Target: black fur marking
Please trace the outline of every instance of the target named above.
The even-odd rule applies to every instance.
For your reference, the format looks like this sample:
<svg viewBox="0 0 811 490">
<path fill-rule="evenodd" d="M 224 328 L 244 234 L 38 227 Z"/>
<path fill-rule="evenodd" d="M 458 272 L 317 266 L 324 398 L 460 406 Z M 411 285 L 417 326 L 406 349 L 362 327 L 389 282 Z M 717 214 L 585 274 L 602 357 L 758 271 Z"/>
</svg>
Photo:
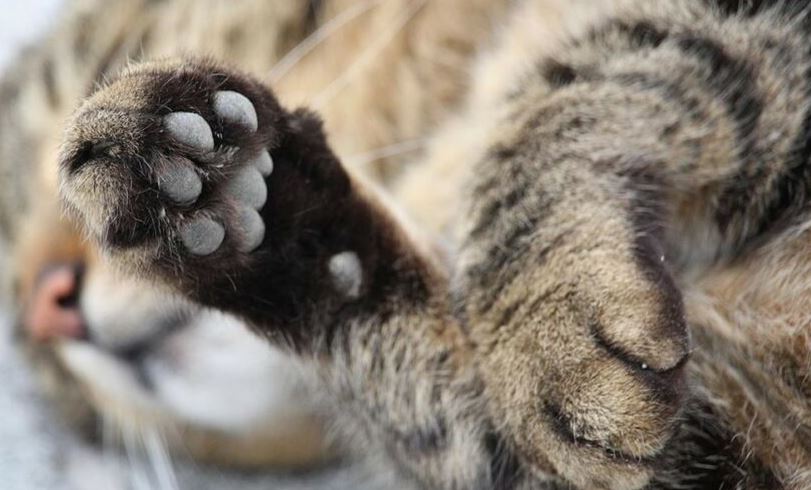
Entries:
<svg viewBox="0 0 811 490">
<path fill-rule="evenodd" d="M 531 235 L 537 232 L 547 213 L 546 207 L 522 221 L 514 226 L 503 240 L 497 239 L 486 252 L 484 260 L 470 267 L 467 274 L 470 279 L 470 285 L 482 296 L 477 301 L 476 308 L 478 313 L 483 313 L 489 311 L 505 287 L 511 284 L 518 275 L 530 268 L 536 268 L 542 266 L 550 253 L 560 246 L 567 238 L 570 232 L 564 231 L 546 241 L 543 245 L 539 245 L 537 251 L 530 257 L 526 256 L 536 241 Z"/>
<path fill-rule="evenodd" d="M 476 225 L 469 233 L 469 238 L 474 239 L 479 238 L 488 232 L 497 220 L 507 214 L 518 204 L 522 201 L 526 195 L 528 186 L 515 183 L 514 187 L 505 195 L 499 198 L 493 198 L 483 209 L 479 214 L 479 219 Z"/>
<path fill-rule="evenodd" d="M 780 169 L 772 184 L 766 201 L 762 206 L 763 211 L 754 225 L 755 233 L 759 234 L 772 230 L 785 223 L 787 217 L 791 217 L 796 212 L 804 207 L 811 193 L 811 107 L 805 112 L 800 129 L 795 136 L 790 148 L 786 162 Z M 811 100 L 811 69 L 807 69 L 805 76 L 807 85 L 805 91 L 806 100 Z M 805 54 L 807 58 L 811 58 L 811 51 Z M 742 187 L 745 183 L 741 183 L 738 187 Z"/>
<path fill-rule="evenodd" d="M 553 60 L 546 60 L 539 69 L 544 79 L 554 88 L 559 88 L 573 83 L 577 77 L 577 73 L 573 67 Z"/>
<path fill-rule="evenodd" d="M 658 92 L 664 99 L 677 105 L 683 108 L 686 114 L 694 120 L 701 120 L 704 118 L 701 104 L 699 100 L 696 96 L 690 94 L 687 89 L 682 86 L 675 80 L 659 78 L 650 73 L 638 72 L 617 74 L 609 79 L 636 89 L 648 90 Z"/>
<path fill-rule="evenodd" d="M 705 83 L 726 103 L 730 116 L 736 121 L 738 142 L 741 149 L 740 156 L 743 161 L 756 153 L 753 141 L 753 137 L 763 110 L 763 102 L 755 85 L 756 75 L 755 71 L 747 61 L 735 58 L 729 55 L 723 46 L 708 38 L 695 36 L 687 36 L 679 38 L 677 44 L 684 53 L 702 62 L 708 70 L 705 76 Z"/>
<path fill-rule="evenodd" d="M 727 16 L 736 15 L 740 15 L 746 17 L 754 16 L 766 9 L 779 4 L 782 0 L 705 0 L 711 7 L 719 9 L 722 14 Z"/>
<path fill-rule="evenodd" d="M 447 423 L 441 419 L 436 419 L 433 424 L 424 427 L 403 432 L 397 431 L 393 429 L 389 431 L 399 446 L 409 453 L 420 454 L 431 453 L 443 450 L 447 446 L 448 434 Z"/>
<path fill-rule="evenodd" d="M 595 43 L 600 42 L 608 36 L 614 34 L 620 34 L 628 40 L 630 46 L 635 49 L 650 48 L 656 48 L 669 37 L 669 32 L 658 28 L 648 21 L 641 21 L 631 24 L 624 21 L 615 19 L 608 22 L 592 30 L 587 37 L 590 42 Z"/>
<path fill-rule="evenodd" d="M 755 134 L 763 109 L 763 102 L 756 86 L 756 72 L 748 62 L 731 57 L 721 45 L 710 39 L 696 36 L 685 36 L 678 39 L 678 45 L 685 54 L 702 62 L 707 70 L 703 80 L 727 106 L 728 113 L 735 122 L 738 156 L 741 163 L 741 172 L 758 172 L 754 166 L 763 164 L 758 157 L 759 153 Z M 734 183 L 721 193 L 716 211 L 716 220 L 722 230 L 727 228 L 734 216 L 744 209 L 751 198 L 748 188 L 742 188 Z"/>
<path fill-rule="evenodd" d="M 507 444 L 500 435 L 494 432 L 488 432 L 484 438 L 484 445 L 490 456 L 490 471 L 493 490 L 509 490 L 515 488 L 517 484 L 525 475 L 520 461 L 515 453 Z"/>
</svg>

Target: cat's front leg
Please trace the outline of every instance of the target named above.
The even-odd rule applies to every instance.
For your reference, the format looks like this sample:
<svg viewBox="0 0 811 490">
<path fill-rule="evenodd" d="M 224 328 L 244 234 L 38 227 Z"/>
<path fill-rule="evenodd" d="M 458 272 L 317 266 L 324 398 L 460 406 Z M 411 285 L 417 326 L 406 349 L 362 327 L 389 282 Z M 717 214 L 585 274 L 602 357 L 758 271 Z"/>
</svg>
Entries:
<svg viewBox="0 0 811 490">
<path fill-rule="evenodd" d="M 447 308 L 447 276 L 368 192 L 347 174 L 327 145 L 318 119 L 308 112 L 283 110 L 268 89 L 244 74 L 204 61 L 180 61 L 136 65 L 84 102 L 69 125 L 61 165 L 61 189 L 66 204 L 116 263 L 128 270 L 157 279 L 201 303 L 240 315 L 264 335 L 284 341 L 313 362 L 324 381 L 320 392 L 333 394 L 337 416 L 351 418 L 352 436 L 369 454 L 386 454 L 408 475 L 429 488 L 492 488 L 493 435 L 484 433 L 490 425 L 483 412 L 478 382 L 465 339 Z"/>
</svg>

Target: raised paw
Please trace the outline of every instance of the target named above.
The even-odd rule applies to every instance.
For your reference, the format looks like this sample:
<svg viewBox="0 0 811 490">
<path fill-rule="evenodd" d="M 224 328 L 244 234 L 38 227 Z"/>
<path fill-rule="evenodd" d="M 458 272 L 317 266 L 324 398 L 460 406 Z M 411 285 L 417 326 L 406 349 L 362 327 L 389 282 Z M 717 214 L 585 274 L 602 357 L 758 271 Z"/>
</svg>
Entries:
<svg viewBox="0 0 811 490">
<path fill-rule="evenodd" d="M 305 112 L 290 113 L 282 109 L 269 89 L 245 75 L 204 61 L 167 61 L 135 65 L 85 101 L 70 122 L 61 160 L 61 187 L 64 201 L 95 238 L 131 269 L 144 270 L 169 278 L 184 289 L 222 286 L 236 278 L 275 273 L 281 288 L 304 289 L 309 278 L 303 273 L 290 277 L 296 268 L 310 266 L 314 275 L 329 273 L 329 258 L 348 248 L 331 230 L 340 222 L 350 188 L 348 178 L 329 150 L 317 119 Z"/>
</svg>

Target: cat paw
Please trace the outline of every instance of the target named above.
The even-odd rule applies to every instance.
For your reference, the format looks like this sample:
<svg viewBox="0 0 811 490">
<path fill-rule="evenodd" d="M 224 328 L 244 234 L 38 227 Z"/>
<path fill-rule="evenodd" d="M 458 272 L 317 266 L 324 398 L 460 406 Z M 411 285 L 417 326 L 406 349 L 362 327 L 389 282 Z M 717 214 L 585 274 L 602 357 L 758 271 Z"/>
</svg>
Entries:
<svg viewBox="0 0 811 490">
<path fill-rule="evenodd" d="M 318 120 L 303 113 L 289 113 L 282 109 L 269 89 L 247 76 L 204 61 L 167 61 L 136 65 L 91 96 L 80 107 L 68 127 L 60 165 L 62 199 L 91 235 L 130 269 L 146 270 L 199 286 L 222 283 L 247 274 L 260 262 L 267 273 L 284 261 L 296 261 L 310 247 L 313 234 L 334 216 L 338 201 L 347 194 L 348 179 L 327 148 Z M 314 269 L 325 270 L 329 264 L 323 258 Z M 290 266 L 279 274 L 290 276 Z M 306 257 L 320 256 L 317 250 Z"/>
<path fill-rule="evenodd" d="M 483 295 L 498 294 L 494 309 L 477 318 L 472 308 L 469 316 L 477 321 L 472 329 L 494 416 L 511 428 L 515 444 L 538 468 L 563 477 L 578 488 L 643 488 L 677 430 L 687 391 L 684 368 L 688 358 L 689 342 L 680 293 L 662 264 L 636 261 L 620 249 L 595 256 L 573 254 L 547 257 L 547 264 L 566 264 L 557 269 L 527 269 L 526 275 L 512 287 L 484 290 Z M 474 304 L 486 303 L 483 296 L 476 296 Z"/>
</svg>

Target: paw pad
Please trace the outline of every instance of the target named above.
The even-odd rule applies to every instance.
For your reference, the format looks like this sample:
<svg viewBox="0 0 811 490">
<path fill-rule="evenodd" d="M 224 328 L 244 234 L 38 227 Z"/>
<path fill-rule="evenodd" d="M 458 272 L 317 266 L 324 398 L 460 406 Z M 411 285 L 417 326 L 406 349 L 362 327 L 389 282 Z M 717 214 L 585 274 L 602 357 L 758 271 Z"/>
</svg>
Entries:
<svg viewBox="0 0 811 490">
<path fill-rule="evenodd" d="M 269 176 L 273 170 L 273 161 L 268 151 L 265 150 L 252 162 L 253 166 L 257 168 L 261 174 L 265 177 Z"/>
<path fill-rule="evenodd" d="M 210 127 L 203 117 L 197 114 L 189 112 L 173 112 L 164 117 L 164 123 L 165 127 L 174 140 L 187 146 L 204 151 L 211 151 L 214 147 L 214 141 L 212 132 Z"/>
<path fill-rule="evenodd" d="M 202 182 L 196 171 L 188 165 L 180 165 L 168 171 L 165 171 L 158 175 L 158 186 L 162 193 L 172 200 L 176 204 L 186 205 L 193 204 L 200 195 L 202 191 Z"/>
<path fill-rule="evenodd" d="M 216 114 L 221 118 L 228 122 L 242 126 L 254 133 L 258 128 L 258 121 L 257 114 L 253 105 L 248 98 L 238 92 L 230 91 L 220 91 L 215 94 L 213 101 L 213 107 Z"/>
<path fill-rule="evenodd" d="M 252 166 L 247 166 L 242 169 L 227 182 L 226 186 L 228 193 L 241 203 L 254 209 L 261 209 L 265 204 L 267 197 L 267 187 L 259 170 Z"/>
<path fill-rule="evenodd" d="M 224 227 L 210 218 L 204 217 L 195 219 L 184 225 L 180 232 L 182 243 L 190 253 L 200 256 L 210 255 L 218 249 L 224 240 L 225 235 L 225 231 Z"/>
<path fill-rule="evenodd" d="M 239 218 L 239 225 L 243 233 L 243 241 L 238 245 L 238 249 L 242 252 L 247 253 L 254 251 L 261 243 L 264 238 L 265 232 L 265 225 L 258 212 L 250 208 L 244 207 L 240 209 Z"/>
<path fill-rule="evenodd" d="M 347 251 L 335 255 L 329 260 L 328 267 L 330 273 L 332 277 L 333 286 L 341 293 L 350 298 L 357 298 L 360 294 L 362 283 L 362 268 L 361 263 L 356 253 L 351 251 Z"/>
<path fill-rule="evenodd" d="M 181 225 L 179 233 L 182 244 L 192 255 L 203 256 L 210 255 L 219 249 L 230 231 L 236 231 L 239 236 L 234 245 L 240 252 L 247 253 L 253 251 L 261 245 L 266 229 L 259 212 L 267 201 L 267 186 L 264 179 L 273 172 L 273 160 L 267 150 L 261 150 L 259 154 L 247 160 L 226 180 L 222 183 L 224 194 L 236 204 L 235 223 L 217 222 L 217 213 L 207 213 L 205 217 L 197 217 Z M 177 143 L 202 151 L 214 151 L 215 143 L 211 126 L 201 115 L 190 112 L 173 112 L 163 118 L 165 129 Z M 204 190 L 203 182 L 195 169 L 181 162 L 157 175 L 157 185 L 163 195 L 178 205 L 190 205 L 195 203 Z M 253 133 L 258 130 L 258 117 L 254 106 L 247 97 L 235 91 L 218 91 L 211 100 L 214 112 L 226 124 L 233 124 Z"/>
</svg>

